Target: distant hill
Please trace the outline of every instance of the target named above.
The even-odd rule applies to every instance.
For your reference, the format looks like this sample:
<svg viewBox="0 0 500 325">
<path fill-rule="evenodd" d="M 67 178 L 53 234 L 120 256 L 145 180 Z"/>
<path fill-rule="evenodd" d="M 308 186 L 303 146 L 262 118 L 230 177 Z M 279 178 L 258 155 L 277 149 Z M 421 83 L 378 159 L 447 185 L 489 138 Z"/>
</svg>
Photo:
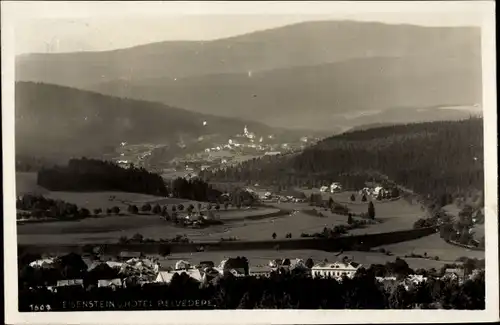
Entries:
<svg viewBox="0 0 500 325">
<path fill-rule="evenodd" d="M 298 154 L 278 157 L 268 157 L 246 162 L 236 168 L 211 173 L 207 172 L 203 176 L 215 181 L 240 181 L 257 182 L 261 184 L 280 184 L 284 186 L 316 186 L 333 181 L 343 182 L 346 187 L 360 187 L 371 177 L 380 177 L 384 175 L 395 182 L 420 194 L 441 197 L 446 194 L 454 195 L 458 194 L 465 195 L 471 191 L 482 191 L 484 186 L 483 129 L 483 120 L 478 117 L 452 122 L 447 121 L 389 126 L 365 130 L 348 132 L 328 138 Z"/>
<path fill-rule="evenodd" d="M 166 102 L 195 111 L 258 121 L 264 117 L 267 123 L 281 127 L 295 127 L 326 130 L 334 126 L 352 126 L 363 122 L 364 116 L 368 114 L 368 121 L 374 118 L 379 122 L 415 122 L 459 116 L 464 118 L 463 112 L 452 111 L 442 112 L 434 110 L 415 114 L 415 110 L 440 105 L 473 105 L 481 102 L 481 59 L 457 52 L 454 57 L 416 56 L 400 58 L 378 57 L 355 59 L 343 62 L 249 73 L 229 74 L 219 74 L 177 79 L 165 78 L 126 82 L 116 81 L 97 85 L 94 90 L 112 95 Z M 395 113 L 400 116 L 398 120 L 390 116 Z"/>
<path fill-rule="evenodd" d="M 226 138 L 241 132 L 246 124 L 254 132 L 269 134 L 294 134 L 285 130 L 281 130 L 261 124 L 191 112 L 157 103 L 118 98 L 71 88 L 45 84 L 26 82 L 17 82 L 16 87 L 16 155 L 51 156 L 66 158 L 73 156 L 79 157 L 85 155 L 98 157 L 105 152 L 114 152 L 116 147 L 122 142 L 135 143 L 160 143 L 174 146 L 181 140 L 186 143 L 196 142 L 199 136 L 215 137 L 221 136 Z"/>
<path fill-rule="evenodd" d="M 471 27 L 425 27 L 349 21 L 304 22 L 303 23 L 212 41 L 162 42 L 113 51 L 58 54 L 31 54 L 18 57 L 16 63 L 16 81 L 39 81 L 93 90 L 114 95 L 157 101 L 199 112 L 255 120 L 265 118 L 266 122 L 275 126 L 327 129 L 332 125 L 357 125 L 355 119 L 345 119 L 343 114 L 388 109 L 395 107 L 425 107 L 439 105 L 472 105 L 480 102 L 481 76 L 480 29 Z"/>
</svg>

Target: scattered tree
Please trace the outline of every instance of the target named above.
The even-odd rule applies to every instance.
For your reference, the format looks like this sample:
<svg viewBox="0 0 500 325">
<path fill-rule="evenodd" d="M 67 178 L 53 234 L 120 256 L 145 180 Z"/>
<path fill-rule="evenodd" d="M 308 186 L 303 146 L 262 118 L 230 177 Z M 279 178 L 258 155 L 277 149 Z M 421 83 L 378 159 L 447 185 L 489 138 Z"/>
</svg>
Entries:
<svg viewBox="0 0 500 325">
<path fill-rule="evenodd" d="M 152 212 L 153 214 L 157 215 L 161 213 L 162 209 L 158 203 L 153 207 Z"/>
<path fill-rule="evenodd" d="M 81 208 L 79 212 L 79 216 L 82 218 L 86 218 L 90 216 L 90 212 L 89 210 L 85 208 Z"/>
</svg>

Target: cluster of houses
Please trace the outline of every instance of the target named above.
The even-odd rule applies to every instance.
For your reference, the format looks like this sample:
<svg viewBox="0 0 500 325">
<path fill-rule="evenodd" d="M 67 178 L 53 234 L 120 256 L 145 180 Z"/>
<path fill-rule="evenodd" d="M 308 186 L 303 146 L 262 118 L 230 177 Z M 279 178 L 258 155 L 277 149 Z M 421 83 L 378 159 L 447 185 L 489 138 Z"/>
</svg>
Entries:
<svg viewBox="0 0 500 325">
<path fill-rule="evenodd" d="M 380 195 L 383 197 L 388 197 L 391 193 L 390 189 L 385 188 L 381 186 L 375 186 L 373 187 L 365 187 L 359 191 L 359 195 L 363 195 L 370 196 L 374 198 L 376 198 Z"/>
<path fill-rule="evenodd" d="M 308 200 L 304 197 L 300 197 L 296 195 L 282 194 L 284 195 L 273 194 L 272 192 L 268 191 L 267 192 L 259 194 L 259 199 L 263 202 L 275 202 L 279 203 L 281 202 L 302 203 L 307 201 Z"/>
<path fill-rule="evenodd" d="M 337 193 L 342 191 L 342 185 L 338 182 L 334 182 L 328 186 L 323 186 L 320 188 L 320 192 L 324 192 Z"/>
</svg>

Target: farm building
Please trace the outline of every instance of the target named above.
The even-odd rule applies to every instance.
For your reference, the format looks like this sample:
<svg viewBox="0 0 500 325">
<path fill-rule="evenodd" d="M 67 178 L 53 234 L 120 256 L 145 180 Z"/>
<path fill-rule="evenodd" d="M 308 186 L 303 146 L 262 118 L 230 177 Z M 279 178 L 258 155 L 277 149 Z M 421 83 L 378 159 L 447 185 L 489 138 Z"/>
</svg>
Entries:
<svg viewBox="0 0 500 325">
<path fill-rule="evenodd" d="M 261 267 L 252 267 L 250 270 L 250 276 L 259 277 L 268 277 L 270 276 L 272 271 L 274 269 L 268 266 L 263 266 Z"/>
<path fill-rule="evenodd" d="M 141 252 L 127 251 L 122 251 L 121 253 L 120 251 L 119 258 L 121 260 L 128 260 L 134 258 L 138 258 L 142 257 L 142 253 Z"/>
<path fill-rule="evenodd" d="M 169 283 L 171 282 L 174 275 L 177 274 L 181 275 L 183 273 L 200 282 L 203 281 L 203 277 L 199 270 L 197 269 L 186 269 L 186 270 L 164 271 L 160 271 L 157 276 L 155 282 L 160 283 Z"/>
<path fill-rule="evenodd" d="M 175 270 L 186 270 L 191 268 L 191 264 L 188 262 L 181 260 L 179 261 L 177 261 L 175 265 Z"/>
<path fill-rule="evenodd" d="M 448 279 L 462 281 L 465 279 L 465 271 L 464 269 L 454 268 L 447 268 L 442 278 L 443 279 Z"/>
<path fill-rule="evenodd" d="M 69 279 L 65 280 L 58 280 L 56 286 L 57 287 L 64 287 L 75 286 L 79 286 L 83 287 L 84 284 L 83 279 Z"/>
<path fill-rule="evenodd" d="M 106 280 L 108 279 L 98 280 L 98 287 L 103 287 L 118 288 L 123 286 L 122 280 L 119 278 L 114 278 L 116 279 Z"/>
</svg>

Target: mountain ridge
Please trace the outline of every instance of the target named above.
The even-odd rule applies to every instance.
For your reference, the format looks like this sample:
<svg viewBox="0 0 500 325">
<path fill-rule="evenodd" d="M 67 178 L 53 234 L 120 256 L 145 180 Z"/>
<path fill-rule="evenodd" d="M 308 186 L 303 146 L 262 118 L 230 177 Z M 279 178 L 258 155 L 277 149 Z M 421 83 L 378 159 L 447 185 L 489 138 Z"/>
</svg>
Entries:
<svg viewBox="0 0 500 325">
<path fill-rule="evenodd" d="M 181 41 L 161 42 L 112 51 L 29 55 L 16 60 L 16 80 L 41 82 L 94 91 L 109 95 L 158 102 L 197 112 L 255 121 L 265 120 L 267 124 L 277 127 L 326 130 L 333 128 L 357 126 L 351 118 L 344 118 L 342 114 L 384 111 L 403 106 L 413 107 L 414 115 L 419 108 L 446 105 L 470 105 L 481 104 L 481 45 L 480 29 L 475 27 L 430 27 L 347 21 L 320 21 L 299 23 L 211 41 Z M 457 112 L 429 112 L 429 116 L 448 118 Z M 408 119 L 401 122 L 412 122 Z"/>
<path fill-rule="evenodd" d="M 341 126 L 355 122 L 341 116 L 345 113 L 382 110 L 387 111 L 397 107 L 413 107 L 417 109 L 435 106 L 460 105 L 473 105 L 481 102 L 481 91 L 480 59 L 466 54 L 460 54 L 453 58 L 432 61 L 433 57 L 415 58 L 396 58 L 378 57 L 352 60 L 336 63 L 279 69 L 252 73 L 214 74 L 196 77 L 149 79 L 138 81 L 117 80 L 112 82 L 95 85 L 91 89 L 105 94 L 174 104 L 193 111 L 203 112 L 208 111 L 221 116 L 241 117 L 247 120 L 258 120 L 265 116 L 267 123 L 274 126 L 328 129 L 330 125 Z M 452 112 L 427 111 L 428 114 L 452 116 Z M 309 109 L 314 109 L 315 114 L 308 114 Z M 453 112 L 461 117 L 463 113 Z"/>
</svg>

